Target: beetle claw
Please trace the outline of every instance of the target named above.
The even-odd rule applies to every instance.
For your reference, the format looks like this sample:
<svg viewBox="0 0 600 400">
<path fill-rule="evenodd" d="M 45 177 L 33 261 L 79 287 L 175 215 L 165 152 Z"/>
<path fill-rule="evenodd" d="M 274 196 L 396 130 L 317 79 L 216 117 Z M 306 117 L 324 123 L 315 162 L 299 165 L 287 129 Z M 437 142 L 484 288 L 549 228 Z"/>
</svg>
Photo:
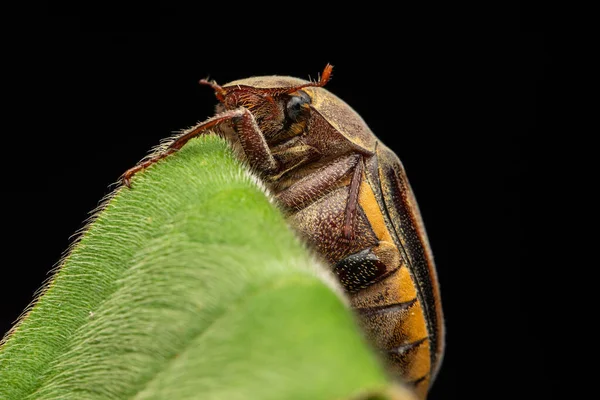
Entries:
<svg viewBox="0 0 600 400">
<path fill-rule="evenodd" d="M 130 171 L 127 171 L 121 178 L 121 182 L 123 186 L 126 186 L 129 190 L 131 187 L 131 176 L 127 173 Z"/>
</svg>

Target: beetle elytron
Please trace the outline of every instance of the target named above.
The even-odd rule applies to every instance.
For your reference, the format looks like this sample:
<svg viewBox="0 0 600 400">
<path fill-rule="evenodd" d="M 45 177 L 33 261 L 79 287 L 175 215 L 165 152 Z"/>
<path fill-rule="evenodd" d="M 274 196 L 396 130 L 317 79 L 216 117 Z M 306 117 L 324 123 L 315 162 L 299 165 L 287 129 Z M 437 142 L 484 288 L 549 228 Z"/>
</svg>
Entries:
<svg viewBox="0 0 600 400">
<path fill-rule="evenodd" d="M 132 175 L 183 147 L 192 138 L 212 130 L 226 137 L 234 148 L 264 180 L 292 225 L 317 253 L 330 265 L 348 294 L 366 334 L 374 346 L 382 351 L 391 371 L 406 382 L 413 384 L 417 393 L 424 399 L 441 363 L 444 345 L 443 317 L 435 268 L 427 237 L 414 196 L 401 163 L 397 156 L 376 138 L 360 116 L 344 102 L 322 87 L 330 80 L 332 66 L 328 64 L 317 82 L 278 76 L 256 77 L 235 81 L 223 86 L 204 80 L 200 83 L 212 86 L 219 101 L 215 116 L 182 133 L 162 152 L 125 172 L 122 180 L 129 187 Z"/>
</svg>

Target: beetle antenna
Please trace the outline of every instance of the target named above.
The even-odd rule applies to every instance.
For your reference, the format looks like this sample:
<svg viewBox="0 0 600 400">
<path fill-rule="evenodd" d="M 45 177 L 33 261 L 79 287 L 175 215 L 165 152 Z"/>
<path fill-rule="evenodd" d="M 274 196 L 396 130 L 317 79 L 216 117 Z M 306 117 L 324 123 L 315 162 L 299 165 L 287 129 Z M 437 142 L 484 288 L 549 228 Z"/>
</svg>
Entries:
<svg viewBox="0 0 600 400">
<path fill-rule="evenodd" d="M 326 83 L 328 83 L 332 76 L 333 65 L 329 63 L 325 66 L 325 67 L 319 79 L 319 81 L 316 86 L 321 87 L 325 86 Z"/>
<path fill-rule="evenodd" d="M 205 79 L 201 79 L 198 84 L 210 86 L 215 92 L 215 94 L 217 98 L 220 102 L 223 102 L 225 98 L 226 92 L 224 89 L 213 80 L 209 82 L 208 77 Z"/>
<path fill-rule="evenodd" d="M 298 86 L 293 87 L 288 89 L 286 93 L 290 93 L 303 88 L 308 87 L 323 87 L 331 80 L 332 74 L 333 64 L 332 66 L 329 62 L 325 67 L 322 73 L 319 78 L 317 82 L 311 82 Z"/>
</svg>

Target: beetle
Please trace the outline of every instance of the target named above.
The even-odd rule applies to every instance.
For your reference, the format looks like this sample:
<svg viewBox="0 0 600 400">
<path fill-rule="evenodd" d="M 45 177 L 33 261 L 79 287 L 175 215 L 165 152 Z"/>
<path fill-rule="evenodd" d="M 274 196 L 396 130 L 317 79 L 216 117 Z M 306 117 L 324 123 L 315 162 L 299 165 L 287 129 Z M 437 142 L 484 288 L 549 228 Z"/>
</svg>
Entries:
<svg viewBox="0 0 600 400">
<path fill-rule="evenodd" d="M 402 164 L 398 157 L 375 136 L 361 117 L 346 103 L 323 87 L 330 80 L 333 67 L 328 63 L 317 81 L 307 81 L 292 77 L 274 76 L 255 77 L 234 81 L 222 86 L 213 81 L 201 80 L 201 84 L 211 86 L 219 102 L 214 116 L 183 132 L 159 152 L 125 172 L 121 179 L 129 188 L 133 175 L 180 149 L 191 139 L 201 134 L 215 132 L 226 138 L 237 152 L 264 181 L 285 214 L 289 223 L 309 245 L 330 266 L 349 296 L 350 302 L 367 337 L 382 354 L 391 373 L 414 386 L 417 393 L 424 399 L 439 368 L 444 350 L 444 323 L 439 288 L 433 257 L 417 203 Z"/>
</svg>

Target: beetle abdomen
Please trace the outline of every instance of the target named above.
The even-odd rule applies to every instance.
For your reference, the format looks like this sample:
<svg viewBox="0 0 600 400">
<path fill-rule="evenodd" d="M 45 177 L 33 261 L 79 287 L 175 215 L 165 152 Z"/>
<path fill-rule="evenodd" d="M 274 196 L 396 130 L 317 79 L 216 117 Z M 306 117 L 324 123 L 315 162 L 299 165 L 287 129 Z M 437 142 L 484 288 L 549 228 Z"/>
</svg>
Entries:
<svg viewBox="0 0 600 400">
<path fill-rule="evenodd" d="M 329 263 L 349 295 L 366 335 L 375 348 L 381 351 L 393 374 L 415 385 L 415 389 L 424 397 L 429 386 L 432 368 L 430 335 L 424 310 L 418 295 L 417 287 L 405 258 L 398 249 L 386 217 L 377 200 L 375 193 L 364 175 L 358 197 L 358 208 L 353 226 L 354 236 L 351 240 L 343 240 L 343 229 L 349 193 L 349 179 L 341 180 L 339 185 L 307 206 L 289 215 L 289 220 L 294 228 L 300 233 L 316 252 Z"/>
<path fill-rule="evenodd" d="M 330 264 L 334 264 L 341 259 L 376 244 L 378 240 L 371 228 L 367 218 L 360 209 L 354 225 L 362 232 L 352 241 L 341 241 L 345 212 L 349 189 L 347 185 L 332 190 L 321 198 L 289 216 L 289 220 L 292 226 L 304 237 L 314 250 Z"/>
<path fill-rule="evenodd" d="M 351 295 L 351 304 L 359 316 L 361 325 L 373 345 L 380 350 L 389 365 L 391 372 L 398 376 L 402 376 L 405 381 L 414 384 L 416 390 L 424 397 L 428 389 L 431 377 L 431 346 L 425 318 L 421 303 L 418 298 L 413 281 L 405 265 L 394 271 L 383 279 Z"/>
</svg>

